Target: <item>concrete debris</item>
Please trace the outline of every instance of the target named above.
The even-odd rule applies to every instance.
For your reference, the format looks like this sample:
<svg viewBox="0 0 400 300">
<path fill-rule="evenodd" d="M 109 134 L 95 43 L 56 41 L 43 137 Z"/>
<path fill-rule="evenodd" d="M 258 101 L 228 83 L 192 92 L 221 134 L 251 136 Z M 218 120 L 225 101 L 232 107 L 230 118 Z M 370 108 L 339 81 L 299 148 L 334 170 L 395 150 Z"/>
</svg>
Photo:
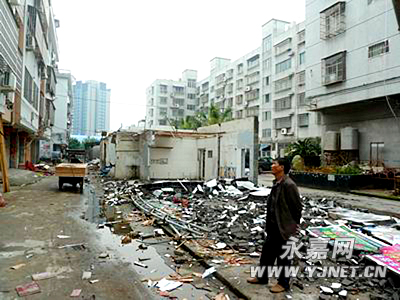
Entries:
<svg viewBox="0 0 400 300">
<path fill-rule="evenodd" d="M 32 275 L 32 279 L 35 281 L 47 279 L 52 278 L 58 275 L 55 273 L 48 272 L 44 272 L 42 273 L 34 274 Z"/>
<path fill-rule="evenodd" d="M 21 268 L 27 264 L 22 263 L 21 264 L 15 265 L 11 267 L 10 268 L 10 269 L 17 270 Z"/>
<path fill-rule="evenodd" d="M 74 289 L 70 295 L 70 297 L 79 297 L 81 293 L 82 290 L 80 289 Z"/>
<path fill-rule="evenodd" d="M 82 280 L 90 279 L 92 275 L 92 273 L 87 271 L 84 271 L 82 276 Z"/>
</svg>

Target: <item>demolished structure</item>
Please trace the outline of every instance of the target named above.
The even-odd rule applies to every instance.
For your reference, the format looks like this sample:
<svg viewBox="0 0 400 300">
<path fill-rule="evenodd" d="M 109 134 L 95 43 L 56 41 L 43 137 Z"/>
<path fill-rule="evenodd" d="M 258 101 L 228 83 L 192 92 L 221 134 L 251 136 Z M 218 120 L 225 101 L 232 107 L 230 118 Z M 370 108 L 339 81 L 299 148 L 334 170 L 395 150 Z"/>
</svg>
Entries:
<svg viewBox="0 0 400 300">
<path fill-rule="evenodd" d="M 138 178 L 142 180 L 159 179 L 178 179 L 182 178 L 207 180 L 214 178 L 239 178 L 247 176 L 252 182 L 257 183 L 258 171 L 257 165 L 258 155 L 258 117 L 247 118 L 199 128 L 195 131 L 191 130 L 156 129 L 134 131 L 119 131 L 111 133 L 101 141 L 101 163 L 102 167 L 111 165 L 115 166 L 111 174 L 115 179 Z"/>
</svg>

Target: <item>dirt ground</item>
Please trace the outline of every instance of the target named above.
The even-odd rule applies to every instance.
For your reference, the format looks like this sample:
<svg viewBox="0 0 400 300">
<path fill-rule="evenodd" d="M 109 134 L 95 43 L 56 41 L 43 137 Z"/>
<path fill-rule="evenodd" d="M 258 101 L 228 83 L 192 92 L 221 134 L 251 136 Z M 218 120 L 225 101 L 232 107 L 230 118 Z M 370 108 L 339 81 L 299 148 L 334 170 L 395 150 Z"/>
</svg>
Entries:
<svg viewBox="0 0 400 300">
<path fill-rule="evenodd" d="M 0 299 L 14 299 L 18 298 L 15 287 L 32 281 L 31 274 L 46 272 L 56 273 L 55 277 L 38 281 L 41 291 L 40 293 L 26 297 L 26 299 L 68 299 L 73 289 L 82 289 L 80 299 L 153 299 L 153 297 L 140 281 L 138 274 L 130 267 L 131 263 L 125 263 L 113 256 L 103 259 L 99 258 L 99 254 L 109 250 L 100 241 L 100 236 L 95 224 L 83 220 L 81 216 L 95 214 L 88 210 L 92 192 L 88 187 L 82 195 L 71 187 L 61 192 L 57 189 L 58 177 L 49 177 L 42 180 L 38 183 L 20 188 L 13 188 L 11 192 L 5 195 L 8 205 L 0 210 Z M 83 271 L 92 271 L 92 279 L 100 280 L 93 284 L 86 280 L 82 280 Z M 83 246 L 58 248 L 70 244 L 83 244 Z M 26 264 L 17 270 L 10 268 L 20 264 Z M 59 238 L 58 235 L 70 236 L 68 238 Z"/>
</svg>

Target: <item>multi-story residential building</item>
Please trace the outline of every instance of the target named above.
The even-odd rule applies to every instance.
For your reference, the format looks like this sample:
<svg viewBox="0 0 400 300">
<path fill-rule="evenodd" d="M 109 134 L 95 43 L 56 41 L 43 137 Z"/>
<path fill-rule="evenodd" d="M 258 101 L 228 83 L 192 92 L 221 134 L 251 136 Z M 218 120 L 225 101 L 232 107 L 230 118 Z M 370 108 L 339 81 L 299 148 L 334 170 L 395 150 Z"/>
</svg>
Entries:
<svg viewBox="0 0 400 300">
<path fill-rule="evenodd" d="M 262 93 L 260 103 L 260 135 L 261 144 L 268 145 L 263 149 L 270 150 L 265 152 L 274 156 L 284 156 L 284 150 L 289 143 L 308 137 L 315 137 L 320 136 L 320 120 L 317 113 L 311 113 L 305 99 L 305 23 L 295 24 L 273 19 L 262 26 L 262 45 L 261 49 L 262 65 L 261 77 L 262 85 L 261 89 Z"/>
<path fill-rule="evenodd" d="M 52 135 L 51 142 L 53 151 L 63 151 L 67 146 L 71 131 L 72 123 L 73 94 L 73 88 L 72 90 L 73 81 L 73 77 L 69 71 L 61 71 L 61 70 L 56 73 L 57 83 L 57 87 L 56 98 L 54 102 L 56 110 L 55 111 L 55 121 L 54 125 L 52 129 Z"/>
<path fill-rule="evenodd" d="M 73 118 L 72 119 L 72 133 L 75 135 L 98 136 L 100 135 L 102 131 L 109 131 L 110 125 L 110 98 L 111 90 L 107 88 L 106 83 L 90 80 L 85 82 L 81 81 L 77 81 L 73 87 L 74 93 Z"/>
<path fill-rule="evenodd" d="M 147 88 L 146 93 L 147 100 L 146 103 L 146 127 L 149 128 L 169 125 L 181 122 L 186 116 L 193 116 L 198 105 L 196 97 L 197 71 L 193 70 L 186 70 L 182 73 L 182 77 L 179 81 L 169 80 L 163 80 L 157 79 Z"/>
<path fill-rule="evenodd" d="M 400 143 L 400 124 L 398 118 L 400 114 L 400 35 L 392 1 L 388 0 L 318 1 L 306 0 L 306 99 L 312 109 L 322 113 L 322 136 L 323 146 L 326 151 L 351 153 L 350 157 L 376 165 L 383 165 L 387 167 L 400 167 L 399 149 Z M 340 135 L 340 143 L 336 142 Z"/>
<path fill-rule="evenodd" d="M 58 44 L 56 30 L 57 24 L 53 14 L 51 5 L 49 0 L 28 0 L 24 1 L 12 0 L 7 1 L 1 0 L 1 14 L 0 37 L 7 40 L 1 40 L 0 53 L 3 58 L 2 69 L 3 86 L 9 86 L 13 83 L 15 93 L 8 93 L 8 111 L 4 112 L 6 124 L 5 133 L 10 166 L 17 167 L 27 161 L 36 161 L 39 156 L 39 140 L 44 139 L 49 139 L 51 135 L 51 127 L 54 123 L 54 104 L 56 79 L 55 74 L 56 64 L 58 60 Z"/>
</svg>

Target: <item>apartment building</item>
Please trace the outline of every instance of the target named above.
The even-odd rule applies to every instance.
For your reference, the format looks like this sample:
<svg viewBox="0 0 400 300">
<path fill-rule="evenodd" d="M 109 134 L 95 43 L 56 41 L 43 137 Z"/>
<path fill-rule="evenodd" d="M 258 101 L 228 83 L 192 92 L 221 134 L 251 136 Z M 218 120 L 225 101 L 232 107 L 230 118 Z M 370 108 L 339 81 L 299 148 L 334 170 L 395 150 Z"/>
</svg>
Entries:
<svg viewBox="0 0 400 300">
<path fill-rule="evenodd" d="M 352 153 L 353 158 L 368 162 L 372 165 L 390 167 L 400 167 L 399 149 L 400 145 L 400 124 L 398 118 L 400 114 L 400 35 L 393 2 L 388 0 L 317 1 L 306 0 L 306 98 L 312 110 L 322 113 L 322 138 L 324 150 L 328 153 Z"/>
<path fill-rule="evenodd" d="M 50 0 L 28 0 L 24 1 L 16 0 L 1 0 L 0 28 L 1 32 L 0 38 L 1 74 L 2 79 L 1 86 L 2 91 L 8 91 L 1 101 L 3 105 L 2 113 L 4 117 L 6 148 L 10 166 L 15 167 L 21 166 L 27 161 L 37 161 L 39 157 L 39 140 L 51 138 L 51 128 L 54 124 L 54 105 L 56 80 L 55 75 L 58 59 L 58 44 L 56 30 L 58 23 L 54 18 Z"/>
<path fill-rule="evenodd" d="M 157 79 L 146 89 L 146 127 L 149 128 L 178 124 L 187 116 L 193 116 L 198 106 L 198 102 L 196 98 L 197 71 L 193 70 L 185 70 L 182 74 L 182 78 L 176 81 L 172 80 L 165 80 Z"/>
<path fill-rule="evenodd" d="M 74 99 L 72 125 L 72 131 L 74 135 L 96 136 L 100 136 L 102 131 L 109 131 L 110 125 L 110 100 L 111 90 L 107 88 L 106 83 L 91 80 L 86 81 L 78 81 L 73 85 Z"/>
<path fill-rule="evenodd" d="M 260 135 L 261 144 L 267 145 L 264 149 L 267 154 L 274 156 L 284 156 L 284 151 L 288 144 L 304 138 L 320 136 L 320 121 L 319 114 L 310 112 L 308 104 L 305 100 L 305 40 L 306 32 L 304 23 L 297 24 L 273 19 L 262 26 L 262 45 L 261 49 L 262 64 L 261 75 L 262 87 L 261 89 L 262 93 L 260 103 Z"/>
<path fill-rule="evenodd" d="M 72 125 L 73 94 L 73 87 L 74 79 L 70 71 L 63 70 L 59 70 L 56 74 L 57 82 L 57 87 L 56 98 L 54 102 L 56 110 L 55 111 L 55 121 L 54 125 L 52 129 L 52 133 L 51 142 L 53 151 L 63 151 L 67 146 L 71 131 Z"/>
</svg>

